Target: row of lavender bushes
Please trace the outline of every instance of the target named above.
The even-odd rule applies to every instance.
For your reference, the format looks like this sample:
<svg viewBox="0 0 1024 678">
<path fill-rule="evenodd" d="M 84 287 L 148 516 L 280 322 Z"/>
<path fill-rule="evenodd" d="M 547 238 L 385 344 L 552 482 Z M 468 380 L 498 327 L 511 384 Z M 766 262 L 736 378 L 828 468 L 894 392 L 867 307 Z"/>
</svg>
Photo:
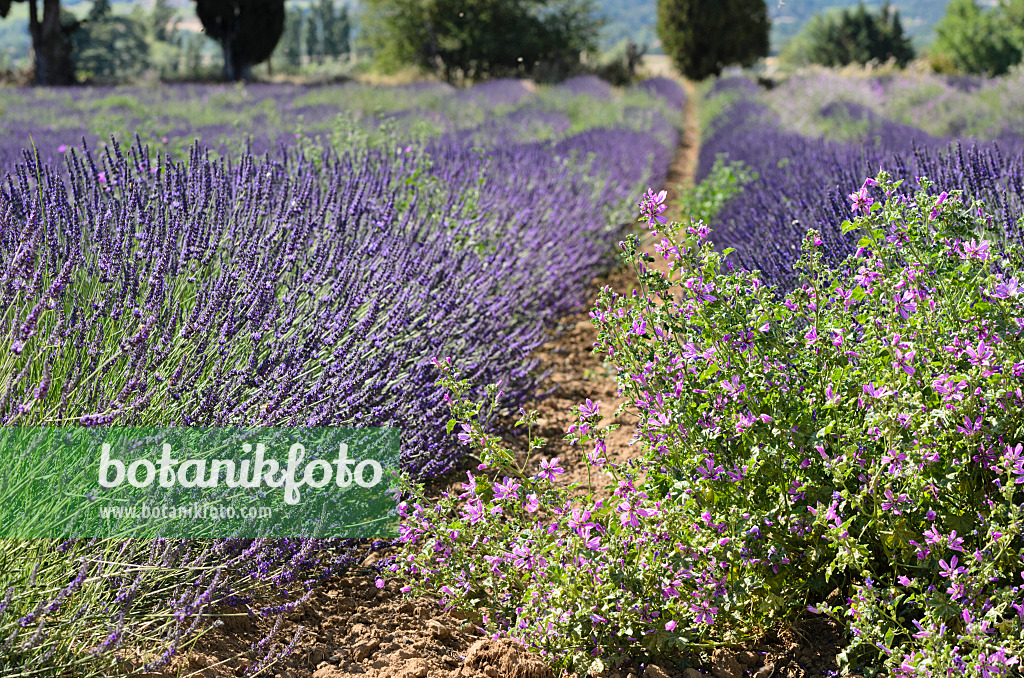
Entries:
<svg viewBox="0 0 1024 678">
<path fill-rule="evenodd" d="M 402 428 L 402 465 L 417 478 L 437 477 L 458 465 L 461 456 L 443 433 L 447 410 L 431 355 L 457 353 L 461 367 L 481 381 L 503 380 L 505 407 L 536 396 L 538 375 L 530 352 L 545 340 L 555 318 L 583 304 L 586 284 L 605 266 L 638 186 L 663 183 L 677 138 L 679 92 L 661 83 L 670 101 L 630 94 L 642 106 L 629 124 L 588 128 L 552 141 L 520 141 L 490 133 L 491 145 L 479 150 L 480 137 L 454 132 L 413 141 L 396 132 L 369 143 L 364 137 L 303 137 L 269 155 L 213 156 L 197 143 L 182 162 L 145 143 L 66 150 L 61 164 L 27 152 L 0 189 L 0 238 L 4 397 L 0 411 L 5 426 L 79 425 L 288 426 L 395 425 Z M 108 675 L 112 671 L 148 671 L 168 662 L 222 613 L 280 614 L 264 602 L 268 592 L 300 591 L 353 565 L 347 540 L 3 541 L 0 577 L 0 674 L 29 675 L 59 667 L 69 675 Z M 270 634 L 254 648 L 253 673 L 286 652 Z M 499 95 L 514 87 L 506 83 L 477 96 Z"/>
<path fill-rule="evenodd" d="M 811 68 L 792 76 L 764 95 L 765 102 L 776 111 L 787 129 L 809 136 L 849 137 L 849 130 L 820 112 L 836 103 L 852 103 L 879 116 L 920 129 L 936 137 L 974 137 L 990 139 L 1018 136 L 1024 131 L 1024 119 L 1012 113 L 1024 106 L 1024 73 L 1018 71 L 996 78 L 968 75 L 944 75 L 894 71 L 882 72 L 866 69 L 859 73 L 850 69 L 840 72 L 828 69 Z"/>
<path fill-rule="evenodd" d="M 835 266 L 855 250 L 857 242 L 841 233 L 841 224 L 851 216 L 847 193 L 883 166 L 904 183 L 904 190 L 913 191 L 920 187 L 919 177 L 929 177 L 937 186 L 963 188 L 969 198 L 984 200 L 994 211 L 994 218 L 1007 238 L 1020 243 L 1024 234 L 1020 220 L 1024 210 L 1024 142 L 1008 136 L 999 141 L 945 139 L 933 137 L 916 128 L 879 117 L 853 103 L 831 104 L 832 114 L 851 114 L 868 122 L 863 138 L 855 142 L 839 142 L 803 136 L 783 129 L 780 120 L 760 98 L 757 86 L 748 80 L 739 78 L 720 80 L 708 95 L 711 103 L 722 110 L 705 130 L 696 179 L 707 179 L 719 158 L 741 163 L 759 175 L 721 209 L 714 221 L 714 242 L 724 248 L 736 248 L 739 260 L 762 271 L 767 281 L 786 289 L 791 288 L 800 244 L 807 228 L 816 228 L 825 243 L 825 258 Z"/>
<path fill-rule="evenodd" d="M 179 160 L 187 160 L 194 139 L 226 158 L 238 155 L 248 143 L 249 150 L 259 156 L 293 144 L 297 134 L 308 138 L 351 135 L 374 138 L 387 128 L 409 138 L 433 137 L 460 132 L 475 136 L 481 146 L 490 147 L 500 140 L 527 142 L 562 138 L 594 126 L 624 126 L 642 129 L 647 121 L 635 118 L 636 110 L 648 108 L 649 94 L 666 107 L 681 109 L 685 94 L 671 79 L 654 78 L 617 92 L 595 77 L 578 77 L 556 86 L 529 87 L 519 80 L 495 80 L 467 89 L 456 89 L 442 83 L 421 83 L 392 87 L 376 87 L 354 83 L 337 86 L 263 85 L 251 88 L 221 85 L 170 85 L 157 88 L 77 88 L 65 91 L 34 88 L 5 88 L 0 107 L 0 167 L 5 172 L 21 160 L 21 150 L 33 144 L 45 161 L 56 161 L 84 138 L 93 149 L 104 146 L 112 135 L 127 146 L 136 135 Z"/>
</svg>

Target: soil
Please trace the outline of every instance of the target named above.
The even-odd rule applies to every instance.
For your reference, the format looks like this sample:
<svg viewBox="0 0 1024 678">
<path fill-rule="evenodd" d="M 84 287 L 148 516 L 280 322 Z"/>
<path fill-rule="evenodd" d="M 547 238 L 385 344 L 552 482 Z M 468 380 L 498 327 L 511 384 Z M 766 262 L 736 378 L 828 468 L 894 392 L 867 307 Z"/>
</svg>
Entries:
<svg viewBox="0 0 1024 678">
<path fill-rule="evenodd" d="M 436 602 L 423 598 L 408 598 L 400 592 L 401 583 L 390 581 L 381 590 L 375 587 L 372 564 L 380 555 L 371 552 L 356 573 L 325 583 L 297 610 L 286 617 L 274 638 L 278 653 L 292 646 L 284 658 L 258 673 L 281 678 L 557 678 L 554 670 L 515 642 L 484 637 L 474 624 L 445 612 Z M 601 412 L 609 417 L 622 403 L 612 374 L 591 351 L 597 335 L 586 312 L 562 319 L 553 340 L 536 351 L 554 394 L 527 408 L 539 411 L 536 433 L 548 439 L 548 445 L 530 461 L 558 456 L 565 471 L 559 481 L 588 485 L 582 449 L 567 445 L 562 438 L 573 421 L 568 408 L 589 399 L 601 401 Z M 801 678 L 836 675 L 836 656 L 843 643 L 836 626 L 818 619 L 774 632 L 754 643 L 716 651 L 702 666 L 647 664 L 644 657 L 636 657 L 630 665 L 606 670 L 602 678 Z M 161 676 L 199 676 L 217 678 L 241 677 L 250 666 L 252 644 L 268 636 L 275 620 L 242 616 L 223 616 L 224 624 L 201 638 L 189 655 L 180 657 Z M 669 205 L 678 205 L 679 187 L 692 180 L 698 156 L 697 114 L 692 90 L 687 106 L 683 139 L 668 178 Z M 637 418 L 627 412 L 614 420 L 622 425 L 607 442 L 607 456 L 610 461 L 622 461 L 631 457 L 631 432 Z M 592 282 L 592 299 L 605 284 L 624 294 L 632 290 L 634 273 L 622 268 Z M 525 456 L 525 436 L 507 438 Z M 306 628 L 297 639 L 292 640 L 299 625 Z"/>
</svg>

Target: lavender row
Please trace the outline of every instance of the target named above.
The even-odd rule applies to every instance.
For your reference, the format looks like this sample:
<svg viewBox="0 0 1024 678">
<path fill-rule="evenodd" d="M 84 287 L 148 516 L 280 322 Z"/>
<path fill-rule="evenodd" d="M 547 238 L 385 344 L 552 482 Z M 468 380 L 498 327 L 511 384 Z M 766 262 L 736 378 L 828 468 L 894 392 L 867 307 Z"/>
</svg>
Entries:
<svg viewBox="0 0 1024 678">
<path fill-rule="evenodd" d="M 635 86 L 638 89 L 650 93 L 658 97 L 667 102 L 669 106 L 676 110 L 682 111 L 685 107 L 687 96 L 686 91 L 673 79 L 666 77 L 654 77 L 643 80 Z"/>
<path fill-rule="evenodd" d="M 824 69 L 811 69 L 789 79 L 765 94 L 764 100 L 779 114 L 786 129 L 810 136 L 842 136 L 844 129 L 820 114 L 821 110 L 835 103 L 853 103 L 882 117 L 907 124 L 939 137 L 995 139 L 1008 135 L 1019 136 L 1024 130 L 1024 106 L 1024 80 L 1019 72 L 996 78 L 965 75 L 946 75 L 905 72 L 837 72 Z"/>
<path fill-rule="evenodd" d="M 70 154 L 66 181 L 52 165 L 22 166 L 0 196 L 4 334 L 10 349 L 0 413 L 6 426 L 74 422 L 83 424 L 294 425 L 399 424 L 408 432 L 403 446 L 409 470 L 431 476 L 448 470 L 458 460 L 440 428 L 443 406 L 429 359 L 436 354 L 456 354 L 481 383 L 504 378 L 510 403 L 529 396 L 536 389 L 529 352 L 541 342 L 550 320 L 582 304 L 585 284 L 606 261 L 618 229 L 595 216 L 624 205 L 639 185 L 664 180 L 670 152 L 649 133 L 596 129 L 551 146 L 533 143 L 496 148 L 485 158 L 450 139 L 396 157 L 379 150 L 362 156 L 326 154 L 315 161 L 296 152 L 280 161 L 244 156 L 237 165 L 210 161 L 196 147 L 188 164 L 159 161 L 142 145 L 125 154 L 114 144 L 100 156 Z M 563 158 L 600 157 L 587 174 Z M 653 155 L 636 156 L 634 148 L 655 148 Z M 418 169 L 428 178 L 408 183 Z M 41 193 L 35 184 L 36 171 L 44 178 Z"/>
<path fill-rule="evenodd" d="M 354 124 L 362 136 L 379 136 L 382 123 L 409 137 L 438 136 L 472 130 L 486 147 L 505 140 L 523 141 L 558 139 L 593 126 L 633 125 L 623 113 L 626 106 L 650 107 L 660 101 L 668 111 L 685 96 L 677 82 L 656 78 L 616 94 L 609 86 L 593 78 L 577 78 L 558 86 L 533 88 L 518 80 L 497 80 L 460 91 L 437 82 L 385 88 L 353 84 L 329 87 L 278 85 L 239 87 L 185 85 L 140 89 L 86 88 L 60 90 L 5 88 L 0 93 L 0 175 L 20 161 L 22 149 L 34 144 L 45 161 L 60 162 L 60 157 L 83 140 L 96 149 L 114 136 L 127 145 L 136 135 L 183 160 L 195 140 L 227 157 L 237 156 L 245 148 L 258 155 L 277 152 L 280 146 L 293 146 L 298 138 L 313 138 L 324 144 Z"/>
<path fill-rule="evenodd" d="M 735 247 L 742 263 L 761 269 L 767 280 L 785 290 L 794 285 L 794 269 L 803 237 L 809 227 L 821 232 L 828 263 L 836 265 L 855 250 L 855 240 L 841 233 L 841 224 L 852 217 L 850 193 L 858 189 L 866 177 L 875 175 L 881 167 L 905 181 L 904 190 L 913 191 L 920 187 L 918 179 L 925 176 L 945 189 L 960 188 L 970 197 L 982 199 L 996 211 L 993 224 L 1003 236 L 1017 242 L 1024 242 L 1019 220 L 1024 212 L 1024 145 L 1012 137 L 996 142 L 962 142 L 933 137 L 918 129 L 881 118 L 852 104 L 834 105 L 833 114 L 858 116 L 869 125 L 864 143 L 844 143 L 806 137 L 784 130 L 776 115 L 758 100 L 756 85 L 724 80 L 712 95 L 728 97 L 723 110 L 713 122 L 701 148 L 697 178 L 705 179 L 720 154 L 755 169 L 760 176 L 725 205 L 715 220 L 712 237 L 718 247 Z"/>
</svg>

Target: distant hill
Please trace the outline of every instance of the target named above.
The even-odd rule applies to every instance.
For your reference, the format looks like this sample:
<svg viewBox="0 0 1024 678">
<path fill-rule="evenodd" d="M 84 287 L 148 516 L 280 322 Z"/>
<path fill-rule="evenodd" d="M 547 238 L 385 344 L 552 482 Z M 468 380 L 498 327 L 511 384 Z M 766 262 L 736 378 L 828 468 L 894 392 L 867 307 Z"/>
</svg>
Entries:
<svg viewBox="0 0 1024 678">
<path fill-rule="evenodd" d="M 646 43 L 652 47 L 658 44 L 655 28 L 657 0 L 596 0 L 608 19 L 605 35 L 605 44 L 609 46 L 623 39 L 631 39 L 640 44 Z M 777 52 L 816 13 L 856 5 L 856 2 L 843 2 L 835 0 L 767 0 L 773 25 L 771 39 L 772 51 Z M 947 0 L 895 0 L 891 4 L 900 11 L 901 22 L 918 47 L 931 43 L 934 25 L 944 16 Z M 869 0 L 864 3 L 869 7 L 879 7 L 883 4 L 881 0 Z M 983 0 L 981 4 L 990 4 Z"/>
</svg>

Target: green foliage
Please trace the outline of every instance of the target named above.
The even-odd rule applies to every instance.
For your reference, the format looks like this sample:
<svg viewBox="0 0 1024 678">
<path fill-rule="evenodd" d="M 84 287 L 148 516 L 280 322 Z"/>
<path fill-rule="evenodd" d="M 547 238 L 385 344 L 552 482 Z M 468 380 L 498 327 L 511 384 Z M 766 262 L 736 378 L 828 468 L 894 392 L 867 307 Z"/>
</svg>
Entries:
<svg viewBox="0 0 1024 678">
<path fill-rule="evenodd" d="M 163 42 L 170 42 L 174 33 L 174 29 L 172 23 L 175 17 L 175 12 L 174 8 L 170 6 L 168 0 L 155 0 L 154 6 L 150 16 L 150 23 L 152 30 L 154 39 Z"/>
<path fill-rule="evenodd" d="M 554 78 L 567 73 L 579 63 L 581 53 L 595 51 L 601 25 L 591 0 L 436 0 L 426 3 L 415 0 L 366 0 L 361 28 L 367 44 L 374 49 L 379 66 L 387 72 L 407 66 L 414 66 L 439 74 L 448 82 L 496 77 L 547 74 Z"/>
<path fill-rule="evenodd" d="M 937 38 L 931 50 L 932 64 L 939 70 L 949 70 L 946 66 L 962 72 L 993 75 L 1004 75 L 1011 67 L 1021 62 L 1024 51 L 1024 0 L 1015 0 L 1008 4 L 1004 2 L 992 9 L 981 9 L 974 0 L 953 0 L 948 6 L 946 14 L 936 28 Z"/>
<path fill-rule="evenodd" d="M 647 49 L 646 45 L 638 46 L 635 42 L 627 41 L 623 44 L 617 45 L 616 48 L 605 54 L 602 60 L 595 69 L 595 74 L 603 80 L 615 86 L 624 87 L 637 80 L 637 70 L 641 65 Z"/>
<path fill-rule="evenodd" d="M 347 6 L 343 5 L 340 9 L 335 8 L 334 0 L 320 0 L 312 6 L 308 18 L 308 24 L 306 38 L 308 55 L 321 63 L 327 58 L 336 58 L 349 53 L 350 24 Z"/>
<path fill-rule="evenodd" d="M 308 9 L 295 7 L 287 10 L 285 19 L 284 32 L 275 52 L 285 64 L 294 68 L 310 62 L 321 64 L 329 60 L 336 60 L 349 54 L 351 49 L 350 41 L 352 26 L 347 6 L 336 7 L 334 0 L 319 0 Z"/>
<path fill-rule="evenodd" d="M 801 0 L 793 2 L 787 0 L 781 3 L 777 0 L 768 4 L 773 22 L 771 40 L 773 49 L 779 50 L 781 56 L 791 42 L 797 39 L 814 16 L 845 6 L 852 6 L 856 4 L 853 0 L 842 2 L 835 0 Z M 947 0 L 899 0 L 895 3 L 899 8 L 905 31 L 914 42 L 915 46 L 920 46 L 931 42 L 934 27 L 941 19 L 946 10 Z M 876 8 L 882 5 L 882 0 L 866 0 L 865 4 L 870 8 Z"/>
<path fill-rule="evenodd" d="M 767 56 L 769 47 L 769 24 L 768 11 L 764 0 L 658 0 L 658 20 L 657 29 L 666 54 L 670 56 L 678 69 L 688 78 L 699 80 L 718 75 L 727 66 L 738 64 L 745 66 L 752 65 L 758 58 Z"/>
<path fill-rule="evenodd" d="M 284 0 L 196 0 L 196 11 L 207 36 L 219 42 L 224 52 L 225 78 L 234 81 L 251 78 L 251 67 L 270 58 L 284 29 L 285 11 Z"/>
<path fill-rule="evenodd" d="M 136 78 L 150 66 L 150 44 L 147 38 L 147 27 L 145 21 L 136 15 L 114 15 L 109 0 L 97 0 L 77 31 L 73 34 L 74 58 L 78 74 L 83 80 L 111 83 Z"/>
<path fill-rule="evenodd" d="M 915 57 L 914 49 L 901 24 L 899 10 L 893 10 L 887 1 L 877 13 L 869 12 L 862 1 L 856 9 L 847 9 L 837 12 L 815 15 L 805 28 L 798 43 L 801 47 L 795 60 L 831 66 L 844 66 L 851 63 L 866 64 L 873 61 L 880 62 L 894 60 L 898 66 L 903 67 Z"/>
<path fill-rule="evenodd" d="M 185 33 L 180 36 L 180 40 L 184 71 L 188 73 L 195 73 L 200 70 L 202 63 L 202 52 L 204 41 L 203 36 L 197 33 Z"/>
<path fill-rule="evenodd" d="M 739 161 L 728 162 L 726 154 L 719 154 L 708 176 L 698 184 L 684 190 L 681 199 L 683 213 L 690 219 L 712 224 L 718 213 L 729 199 L 743 190 L 745 185 L 759 178 L 759 174 Z"/>
<path fill-rule="evenodd" d="M 303 28 L 304 24 L 302 10 L 295 8 L 286 10 L 283 34 L 276 51 L 287 65 L 301 66 L 303 56 L 302 41 Z"/>
</svg>

